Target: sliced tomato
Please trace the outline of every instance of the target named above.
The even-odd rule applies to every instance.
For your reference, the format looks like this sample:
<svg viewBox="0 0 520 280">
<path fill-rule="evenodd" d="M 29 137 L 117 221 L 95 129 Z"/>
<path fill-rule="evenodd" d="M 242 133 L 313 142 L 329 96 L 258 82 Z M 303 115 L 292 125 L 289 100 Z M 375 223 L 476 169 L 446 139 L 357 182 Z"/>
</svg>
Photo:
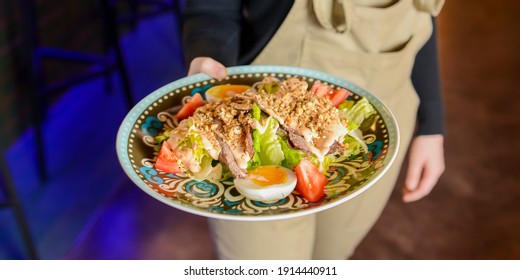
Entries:
<svg viewBox="0 0 520 280">
<path fill-rule="evenodd" d="M 350 95 L 349 91 L 343 88 L 342 88 L 335 90 L 330 86 L 322 83 L 316 80 L 310 90 L 310 91 L 314 93 L 318 96 L 325 97 L 327 97 L 335 107 L 337 107 Z"/>
<path fill-rule="evenodd" d="M 202 97 L 199 93 L 196 93 L 181 109 L 175 116 L 175 118 L 180 120 L 185 119 L 193 115 L 196 109 L 206 104 Z"/>
<path fill-rule="evenodd" d="M 310 92 L 316 93 L 316 92 L 318 88 L 321 84 L 321 82 L 317 81 L 315 81 L 310 90 Z"/>
<path fill-rule="evenodd" d="M 339 88 L 341 89 L 333 90 L 332 94 L 328 96 L 331 101 L 336 108 L 342 103 L 343 103 L 350 94 L 351 93 L 347 90 L 343 88 Z"/>
<path fill-rule="evenodd" d="M 166 141 L 163 141 L 161 148 L 159 152 L 157 160 L 155 165 L 156 169 L 166 172 L 171 173 L 177 174 L 180 173 L 180 169 L 177 161 L 178 159 L 168 145 Z"/>
<path fill-rule="evenodd" d="M 328 85 L 322 83 L 318 81 L 315 81 L 310 91 L 316 94 L 317 96 L 326 97 L 332 92 L 332 88 Z"/>
<path fill-rule="evenodd" d="M 302 159 L 299 164 L 295 168 L 295 172 L 297 179 L 296 190 L 305 198 L 311 202 L 315 202 L 321 199 L 324 194 L 324 190 L 325 186 L 328 182 L 327 178 L 324 174 L 319 171 L 318 167 L 313 164 L 313 163 L 306 159 Z"/>
</svg>

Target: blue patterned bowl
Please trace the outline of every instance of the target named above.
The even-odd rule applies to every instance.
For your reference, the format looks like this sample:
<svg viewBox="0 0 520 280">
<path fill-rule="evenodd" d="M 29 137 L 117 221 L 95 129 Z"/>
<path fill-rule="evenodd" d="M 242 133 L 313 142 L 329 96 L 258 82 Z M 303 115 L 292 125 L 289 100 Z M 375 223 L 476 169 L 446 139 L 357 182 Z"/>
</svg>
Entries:
<svg viewBox="0 0 520 280">
<path fill-rule="evenodd" d="M 399 143 L 399 135 L 396 122 L 392 114 L 384 104 L 376 97 L 362 88 L 346 80 L 317 71 L 294 67 L 278 66 L 240 66 L 228 68 L 228 79 L 221 81 L 217 81 L 203 74 L 198 74 L 175 81 L 151 93 L 137 104 L 128 114 L 122 123 L 118 132 L 116 147 L 119 160 L 125 172 L 135 184 L 148 194 L 167 205 L 195 214 L 215 218 L 253 221 L 283 219 L 315 213 L 345 202 L 355 197 L 370 187 L 384 174 L 395 158 Z M 334 172 L 331 173 L 324 197 L 319 202 L 310 202 L 295 193 L 277 202 L 268 204 L 247 199 L 238 192 L 231 181 L 198 181 L 155 170 L 154 164 L 157 153 L 154 149 L 154 137 L 164 129 L 175 126 L 179 123 L 173 117 L 189 96 L 198 92 L 203 93 L 212 86 L 220 84 L 252 84 L 268 76 L 272 76 L 284 79 L 295 76 L 303 77 L 310 85 L 315 79 L 333 86 L 348 88 L 353 94 L 350 98 L 356 100 L 365 96 L 378 112 L 362 124 L 361 129 L 371 154 L 370 158 L 364 154 L 337 164 Z"/>
</svg>

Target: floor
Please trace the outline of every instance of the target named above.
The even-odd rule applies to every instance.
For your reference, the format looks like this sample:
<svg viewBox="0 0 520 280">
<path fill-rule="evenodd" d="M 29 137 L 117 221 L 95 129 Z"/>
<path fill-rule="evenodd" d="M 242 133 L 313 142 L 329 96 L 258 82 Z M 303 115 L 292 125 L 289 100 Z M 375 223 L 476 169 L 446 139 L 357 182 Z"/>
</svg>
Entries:
<svg viewBox="0 0 520 280">
<path fill-rule="evenodd" d="M 520 101 L 517 95 L 520 73 L 520 22 L 516 17 L 520 9 L 520 1 L 447 1 L 438 20 L 442 77 L 448 128 L 445 144 L 447 170 L 430 196 L 416 203 L 405 204 L 400 201 L 400 181 L 379 221 L 358 248 L 352 259 L 520 259 L 520 172 L 520 150 L 518 144 L 520 124 L 516 116 Z M 9 150 L 8 159 L 42 259 L 211 259 L 215 258 L 205 219 L 161 204 L 146 195 L 126 178 L 119 166 L 114 148 L 117 129 L 127 110 L 117 88 L 113 94 L 104 93 L 103 80 L 96 80 L 70 91 L 51 110 L 46 129 L 47 150 L 52 151 L 49 162 L 50 180 L 43 185 L 38 182 L 32 156 L 33 138 L 30 130 Z M 173 18 L 165 16 L 143 22 L 132 32 L 125 35 L 122 40 L 136 98 L 141 98 L 160 86 L 184 75 Z M 26 258 L 9 211 L 0 211 L 0 259 L 21 259 Z"/>
</svg>

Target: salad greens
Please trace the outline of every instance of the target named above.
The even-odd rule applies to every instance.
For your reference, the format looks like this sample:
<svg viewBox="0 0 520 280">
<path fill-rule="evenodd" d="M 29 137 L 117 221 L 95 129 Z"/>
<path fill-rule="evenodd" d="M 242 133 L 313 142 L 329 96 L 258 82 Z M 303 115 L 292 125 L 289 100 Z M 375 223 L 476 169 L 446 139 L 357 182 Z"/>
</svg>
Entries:
<svg viewBox="0 0 520 280">
<path fill-rule="evenodd" d="M 259 166 L 268 165 L 280 165 L 285 158 L 284 152 L 281 143 L 280 138 L 277 134 L 279 124 L 277 120 L 271 117 L 267 118 L 267 127 L 263 133 L 256 129 L 253 132 L 253 145 L 255 152 L 249 167 L 252 169 Z"/>
<path fill-rule="evenodd" d="M 280 142 L 285 158 L 282 162 L 282 166 L 287 167 L 285 168 L 293 169 L 301 160 L 305 155 L 305 152 L 295 149 L 291 148 L 287 143 L 287 139 L 285 138 L 280 137 Z"/>
<path fill-rule="evenodd" d="M 338 109 L 348 120 L 348 133 L 343 142 L 343 144 L 347 147 L 344 152 L 343 156 L 348 158 L 356 155 L 363 151 L 368 154 L 368 148 L 366 144 L 362 139 L 363 137 L 362 133 L 359 128 L 365 119 L 373 115 L 376 111 L 366 98 L 362 97 L 359 101 L 355 102 L 352 100 L 346 100 L 339 105 Z"/>
<path fill-rule="evenodd" d="M 355 104 L 353 100 L 347 100 L 340 104 L 338 108 L 341 113 L 348 119 L 348 130 L 352 131 L 356 129 L 360 126 L 364 119 L 375 113 L 375 110 L 365 97 L 364 97 L 357 101 Z"/>
<path fill-rule="evenodd" d="M 303 151 L 291 148 L 287 143 L 287 136 L 276 134 L 279 125 L 275 118 L 267 117 L 267 127 L 263 133 L 255 129 L 253 133 L 253 144 L 255 152 L 253 158 L 248 164 L 248 170 L 265 165 L 280 165 L 292 169 L 298 164 L 305 155 Z M 362 139 L 362 132 L 358 129 L 364 120 L 376 112 L 367 99 L 363 97 L 357 102 L 350 100 L 346 100 L 340 105 L 338 109 L 342 114 L 348 118 L 348 133 L 343 142 L 345 148 L 340 159 L 349 158 L 355 156 L 362 152 L 368 153 L 367 146 Z M 338 158 L 332 155 L 326 156 L 321 162 L 313 155 L 308 155 L 308 158 L 325 173 L 329 168 Z M 258 121 L 265 119 L 260 108 L 254 103 L 251 113 L 254 119 Z"/>
<path fill-rule="evenodd" d="M 288 136 L 284 133 L 279 132 L 279 122 L 273 117 L 266 115 L 255 102 L 249 114 L 260 124 L 261 129 L 252 129 L 252 138 L 254 153 L 251 159 L 247 164 L 247 171 L 260 166 L 271 165 L 279 165 L 293 170 L 303 158 L 307 158 L 324 173 L 337 161 L 353 157 L 363 152 L 368 153 L 368 149 L 363 140 L 363 136 L 360 127 L 364 120 L 377 112 L 366 98 L 362 97 L 358 102 L 348 99 L 341 103 L 338 107 L 339 112 L 348 120 L 347 128 L 348 132 L 341 140 L 344 147 L 341 154 L 327 155 L 320 161 L 315 155 L 306 153 L 301 150 L 292 148 L 289 143 Z M 192 121 L 188 119 L 175 137 L 179 137 L 176 147 L 170 147 L 176 150 L 178 158 L 186 164 L 197 168 L 189 168 L 191 171 L 190 176 L 196 179 L 213 178 L 218 179 L 224 177 L 228 178 L 232 176 L 228 166 L 224 165 L 213 159 L 205 148 L 201 137 Z M 172 129 L 168 129 L 154 138 L 156 143 L 159 148 L 161 143 L 169 138 Z M 278 83 L 260 84 L 260 89 L 270 93 L 278 91 L 279 87 Z"/>
</svg>

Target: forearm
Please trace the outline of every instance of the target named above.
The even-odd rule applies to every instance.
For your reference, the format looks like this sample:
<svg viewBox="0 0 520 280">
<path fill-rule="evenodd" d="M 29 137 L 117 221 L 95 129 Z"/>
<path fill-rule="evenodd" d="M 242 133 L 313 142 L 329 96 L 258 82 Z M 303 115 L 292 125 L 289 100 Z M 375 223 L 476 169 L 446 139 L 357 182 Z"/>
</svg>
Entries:
<svg viewBox="0 0 520 280">
<path fill-rule="evenodd" d="M 418 128 L 417 135 L 445 134 L 444 112 L 440 81 L 440 75 L 438 58 L 437 39 L 437 34 L 434 19 L 433 24 L 433 33 L 431 37 L 428 41 L 418 53 L 415 62 L 412 73 L 412 82 L 417 92 L 421 102 L 419 106 L 418 115 Z"/>
</svg>

